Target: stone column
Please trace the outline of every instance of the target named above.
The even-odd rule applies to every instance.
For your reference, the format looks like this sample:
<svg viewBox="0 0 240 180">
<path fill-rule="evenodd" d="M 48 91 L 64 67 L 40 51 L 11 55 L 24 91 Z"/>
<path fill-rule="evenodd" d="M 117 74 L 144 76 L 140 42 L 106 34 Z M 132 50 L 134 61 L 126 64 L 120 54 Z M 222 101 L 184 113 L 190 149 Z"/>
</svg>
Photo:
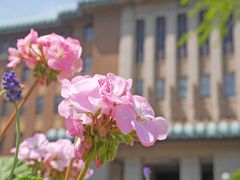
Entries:
<svg viewBox="0 0 240 180">
<path fill-rule="evenodd" d="M 214 121 L 218 121 L 221 116 L 221 97 L 223 94 L 223 66 L 222 47 L 222 42 L 218 32 L 216 29 L 214 29 L 211 34 L 210 39 L 210 50 L 211 70 L 211 90 L 212 110 L 212 117 Z"/>
<path fill-rule="evenodd" d="M 197 96 L 200 94 L 196 91 L 198 91 L 199 79 L 199 67 L 198 48 L 198 37 L 195 31 L 196 27 L 198 26 L 198 22 L 196 17 L 192 18 L 190 18 L 189 23 L 189 28 L 190 36 L 188 40 L 187 47 L 188 57 L 187 61 L 188 65 L 188 76 L 189 80 L 188 87 L 188 93 L 187 100 L 188 102 L 187 107 L 188 105 L 187 117 L 188 121 L 194 121 L 196 117 L 196 111 L 197 113 L 196 104 L 198 103 L 197 100 Z"/>
<path fill-rule="evenodd" d="M 174 101 L 176 101 L 176 94 L 177 72 L 176 51 L 176 45 L 177 41 L 176 34 L 177 27 L 176 26 L 176 13 L 175 13 L 171 11 L 166 14 L 166 70 L 165 70 L 168 74 L 166 77 L 166 109 L 166 118 L 170 120 L 173 116 L 174 111 L 173 106 L 175 104 Z"/>
<path fill-rule="evenodd" d="M 180 161 L 180 180 L 201 180 L 201 173 L 199 160 L 195 157 L 185 157 L 187 158 L 182 158 Z"/>
<path fill-rule="evenodd" d="M 235 26 L 234 29 L 234 38 L 233 36 L 234 42 L 234 57 L 236 65 L 235 67 L 237 68 L 235 70 L 236 74 L 236 85 L 237 101 L 237 119 L 240 120 L 240 39 L 239 41 L 240 37 L 240 33 L 239 35 L 240 29 L 240 21 L 238 21 Z"/>
<path fill-rule="evenodd" d="M 110 180 L 110 163 L 108 163 L 99 168 L 97 168 L 94 166 L 90 167 L 93 168 L 94 172 L 93 176 L 89 179 L 94 180 Z"/>
<path fill-rule="evenodd" d="M 133 6 L 129 5 L 129 6 L 123 8 L 121 14 L 120 29 L 120 35 L 119 54 L 119 75 L 125 78 L 133 78 L 134 74 L 135 56 L 134 58 L 135 52 L 135 24 L 136 26 L 135 19 L 135 12 Z"/>
<path fill-rule="evenodd" d="M 124 164 L 124 180 L 141 180 L 143 175 L 142 170 L 142 164 L 140 158 L 127 158 L 129 159 L 125 159 Z"/>
<path fill-rule="evenodd" d="M 151 101 L 149 102 L 154 102 L 155 82 L 155 38 L 155 23 L 156 21 L 154 16 L 148 15 L 145 19 L 145 32 L 144 51 L 144 77 L 143 75 L 144 83 L 144 96 L 148 98 Z"/>
<path fill-rule="evenodd" d="M 231 174 L 232 173 L 236 170 L 240 168 L 240 159 L 239 152 L 224 152 L 216 154 L 215 153 L 214 160 L 214 180 L 221 180 L 221 178 L 222 174 L 226 172 Z"/>
</svg>

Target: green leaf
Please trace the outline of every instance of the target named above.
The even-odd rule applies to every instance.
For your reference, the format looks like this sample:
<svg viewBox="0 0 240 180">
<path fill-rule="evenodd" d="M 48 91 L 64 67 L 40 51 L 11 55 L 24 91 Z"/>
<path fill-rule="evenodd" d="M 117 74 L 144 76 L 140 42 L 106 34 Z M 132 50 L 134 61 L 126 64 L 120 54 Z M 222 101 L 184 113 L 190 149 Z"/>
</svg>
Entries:
<svg viewBox="0 0 240 180">
<path fill-rule="evenodd" d="M 240 180 L 240 169 L 236 171 L 235 171 L 232 176 L 231 179 L 232 180 Z"/>
<path fill-rule="evenodd" d="M 14 158 L 12 157 L 4 157 L 0 158 L 0 179 L 3 180 L 8 180 L 8 177 L 10 174 L 13 163 Z M 13 180 L 17 180 L 17 178 L 16 176 L 20 176 L 29 175 L 31 174 L 31 170 L 21 161 L 18 161 L 17 166 L 16 164 L 15 172 L 14 170 L 15 178 L 14 176 Z"/>
<path fill-rule="evenodd" d="M 181 5 L 187 5 L 189 2 L 189 0 L 180 0 Z"/>
</svg>

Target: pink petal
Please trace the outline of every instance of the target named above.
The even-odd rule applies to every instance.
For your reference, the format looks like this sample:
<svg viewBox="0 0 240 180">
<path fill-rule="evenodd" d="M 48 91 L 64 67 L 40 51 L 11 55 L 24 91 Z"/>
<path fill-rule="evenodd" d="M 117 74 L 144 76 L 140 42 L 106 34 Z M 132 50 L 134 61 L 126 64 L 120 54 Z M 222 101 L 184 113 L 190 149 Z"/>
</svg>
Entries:
<svg viewBox="0 0 240 180">
<path fill-rule="evenodd" d="M 80 120 L 74 120 L 70 118 L 69 118 L 65 120 L 65 125 L 67 129 L 67 134 L 71 136 L 77 136 L 81 139 L 83 139 L 83 126 Z"/>
<path fill-rule="evenodd" d="M 153 128 L 153 126 L 150 126 L 148 123 L 147 127 L 145 124 L 140 123 L 136 121 L 133 121 L 132 123 L 139 139 L 141 143 L 141 144 L 147 147 L 154 145 L 155 141 L 156 143 L 155 131 L 156 133 L 155 129 L 148 128 L 151 127 Z M 148 122 L 151 123 L 153 122 Z"/>
<path fill-rule="evenodd" d="M 62 101 L 58 106 L 58 111 L 59 115 L 64 117 L 67 118 L 70 116 L 70 110 L 71 106 L 70 108 L 71 103 L 67 100 L 66 99 Z"/>
<path fill-rule="evenodd" d="M 113 110 L 113 116 L 115 119 L 118 127 L 123 133 L 127 134 L 131 132 L 133 128 L 131 124 L 131 120 L 132 121 L 136 120 L 136 114 L 132 106 L 128 104 L 123 104 L 121 105 L 117 105 Z"/>
<path fill-rule="evenodd" d="M 65 98 L 69 98 L 67 97 L 71 96 L 72 92 L 71 91 L 71 84 L 69 80 L 65 79 L 61 81 L 61 85 L 62 87 L 61 92 L 61 96 Z"/>
<path fill-rule="evenodd" d="M 153 121 L 158 130 L 158 135 L 157 139 L 159 140 L 163 140 L 166 139 L 169 132 L 170 126 L 166 119 L 165 119 L 161 117 L 156 117 L 154 121 Z"/>
</svg>

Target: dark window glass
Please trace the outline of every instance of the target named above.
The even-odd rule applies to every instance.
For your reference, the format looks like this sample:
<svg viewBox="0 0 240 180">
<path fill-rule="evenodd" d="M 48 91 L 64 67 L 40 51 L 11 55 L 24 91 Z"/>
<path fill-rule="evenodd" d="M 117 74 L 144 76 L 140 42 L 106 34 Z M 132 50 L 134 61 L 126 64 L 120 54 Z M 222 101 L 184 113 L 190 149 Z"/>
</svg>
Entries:
<svg viewBox="0 0 240 180">
<path fill-rule="evenodd" d="M 164 58 L 165 50 L 165 19 L 164 17 L 160 17 L 158 18 L 157 18 L 156 35 L 156 57 L 158 61 L 158 59 L 162 59 Z"/>
<path fill-rule="evenodd" d="M 201 163 L 201 180 L 211 180 L 215 179 L 213 177 L 213 164 L 211 163 Z"/>
<path fill-rule="evenodd" d="M 88 57 L 85 57 L 83 65 L 83 71 L 86 73 L 90 71 L 92 67 L 92 58 L 90 56 L 86 56 Z"/>
<path fill-rule="evenodd" d="M 143 57 L 144 45 L 144 20 L 139 20 L 137 21 L 136 34 L 136 61 L 139 62 L 143 61 Z"/>
<path fill-rule="evenodd" d="M 21 78 L 23 82 L 24 80 L 24 82 L 28 80 L 29 80 L 30 75 L 30 71 L 28 67 L 24 67 L 22 71 L 22 77 Z"/>
<path fill-rule="evenodd" d="M 143 81 L 141 80 L 137 80 L 136 83 L 136 87 L 135 85 L 136 89 L 136 94 L 142 96 L 143 94 Z"/>
<path fill-rule="evenodd" d="M 154 166 L 150 166 L 152 171 L 150 179 L 157 180 L 180 180 L 180 166 L 178 162 L 169 162 L 165 164 L 156 165 Z"/>
<path fill-rule="evenodd" d="M 55 96 L 54 112 L 57 113 L 58 113 L 58 106 L 62 101 L 63 100 L 62 96 L 58 95 L 59 96 Z"/>
<path fill-rule="evenodd" d="M 204 56 L 209 54 L 209 38 L 207 38 L 207 39 L 204 43 L 200 45 L 199 52 L 200 56 Z M 202 10 L 201 12 L 200 10 L 199 17 L 199 26 L 204 20 L 204 16 L 206 12 L 206 10 Z"/>
<path fill-rule="evenodd" d="M 165 91 L 165 81 L 163 79 L 159 79 L 158 81 L 157 79 L 157 86 L 156 84 L 157 88 L 157 100 L 163 100 L 164 99 Z"/>
<path fill-rule="evenodd" d="M 44 97 L 42 96 L 38 96 L 36 99 L 36 114 L 40 114 L 43 113 L 44 109 Z"/>
<path fill-rule="evenodd" d="M 201 79 L 201 96 L 205 97 L 209 97 L 210 95 L 210 79 L 209 75 L 204 75 Z"/>
<path fill-rule="evenodd" d="M 123 173 L 124 165 L 122 161 L 117 159 L 118 160 L 115 160 L 111 162 L 110 163 L 110 169 L 111 167 L 110 176 L 111 178 L 109 179 L 114 180 L 123 180 Z"/>
<path fill-rule="evenodd" d="M 226 74 L 224 78 L 224 95 L 227 97 L 234 96 L 236 93 L 236 88 L 235 75 L 232 73 L 228 74 Z"/>
<path fill-rule="evenodd" d="M 1 116 L 7 116 L 8 112 L 8 102 L 5 100 L 3 100 L 1 110 Z"/>
<path fill-rule="evenodd" d="M 225 52 L 232 52 L 233 50 L 233 15 L 230 15 L 229 19 L 228 20 L 226 25 L 227 27 L 227 32 L 225 36 L 224 37 L 223 45 L 224 51 Z"/>
<path fill-rule="evenodd" d="M 178 17 L 177 28 L 178 26 L 177 33 L 177 39 L 180 40 L 187 31 L 187 18 L 186 14 L 179 14 Z M 178 58 L 185 58 L 187 55 L 187 45 L 185 42 L 183 45 L 177 48 L 177 54 Z"/>
<path fill-rule="evenodd" d="M 178 84 L 178 88 L 179 98 L 182 99 L 186 99 L 187 95 L 187 78 L 185 77 L 181 77 L 180 79 L 179 77 Z"/>
<path fill-rule="evenodd" d="M 94 34 L 94 30 L 92 25 L 87 25 L 89 26 L 85 26 L 84 31 L 84 38 L 86 42 L 89 42 L 93 40 Z"/>
</svg>

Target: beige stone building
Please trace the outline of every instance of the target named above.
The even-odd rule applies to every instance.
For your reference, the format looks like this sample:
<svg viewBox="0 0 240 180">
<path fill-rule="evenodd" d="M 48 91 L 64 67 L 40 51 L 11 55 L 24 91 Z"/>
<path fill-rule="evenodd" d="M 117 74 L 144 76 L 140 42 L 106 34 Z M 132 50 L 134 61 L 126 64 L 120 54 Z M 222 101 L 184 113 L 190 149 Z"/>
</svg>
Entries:
<svg viewBox="0 0 240 180">
<path fill-rule="evenodd" d="M 133 79 L 135 93 L 142 95 L 149 99 L 157 114 L 166 117 L 172 124 L 171 132 L 168 140 L 161 142 L 150 148 L 145 148 L 137 144 L 133 147 L 120 146 L 117 160 L 97 170 L 92 180 L 143 180 L 142 170 L 144 166 L 150 166 L 152 170 L 152 180 L 222 180 L 223 176 L 240 168 L 240 22 L 233 23 L 234 16 L 229 20 L 228 27 L 229 31 L 224 38 L 218 38 L 216 29 L 212 31 L 208 40 L 202 46 L 198 46 L 198 36 L 194 31 L 202 20 L 205 11 L 200 12 L 198 17 L 188 18 L 187 14 L 192 5 L 182 6 L 175 0 L 95 0 L 80 4 L 76 11 L 61 14 L 56 21 L 33 24 L 22 26 L 0 28 L 0 58 L 3 72 L 7 57 L 5 53 L 8 46 L 13 40 L 26 34 L 30 27 L 35 27 L 42 35 L 53 31 L 65 35 L 70 35 L 80 39 L 84 52 L 84 73 L 88 74 L 114 72 L 124 77 Z M 55 84 L 47 88 L 38 87 L 35 91 L 22 114 L 22 134 L 24 138 L 37 131 L 48 132 L 48 137 L 54 139 L 62 137 L 63 120 L 56 115 L 56 106 L 60 100 L 58 84 Z M 7 154 L 14 141 L 14 134 L 8 133 L 3 142 L 1 148 L 3 154 Z M 29 72 L 24 66 L 17 69 L 20 76 L 27 84 L 31 84 Z M 1 110 L 0 124 L 2 128 L 6 120 L 8 106 L 3 101 L 0 106 Z M 190 32 L 190 39 L 182 46 L 178 48 L 177 43 L 185 32 Z"/>
</svg>

